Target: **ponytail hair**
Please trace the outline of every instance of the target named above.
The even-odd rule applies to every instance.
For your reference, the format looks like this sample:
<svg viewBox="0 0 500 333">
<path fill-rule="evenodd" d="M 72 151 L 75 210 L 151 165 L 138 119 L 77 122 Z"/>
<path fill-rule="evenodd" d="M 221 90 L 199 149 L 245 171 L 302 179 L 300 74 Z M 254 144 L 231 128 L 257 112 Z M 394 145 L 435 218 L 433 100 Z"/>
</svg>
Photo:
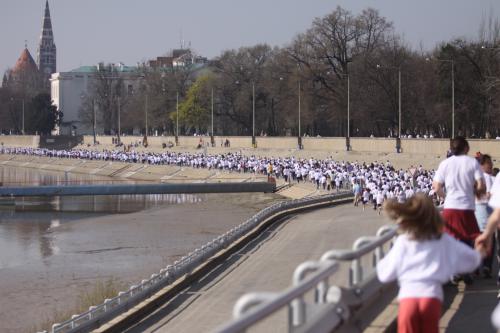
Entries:
<svg viewBox="0 0 500 333">
<path fill-rule="evenodd" d="M 458 136 L 451 140 L 450 145 L 450 150 L 452 154 L 456 156 L 460 155 L 466 155 L 469 149 L 469 145 L 467 141 L 464 137 L 460 136 Z"/>
</svg>

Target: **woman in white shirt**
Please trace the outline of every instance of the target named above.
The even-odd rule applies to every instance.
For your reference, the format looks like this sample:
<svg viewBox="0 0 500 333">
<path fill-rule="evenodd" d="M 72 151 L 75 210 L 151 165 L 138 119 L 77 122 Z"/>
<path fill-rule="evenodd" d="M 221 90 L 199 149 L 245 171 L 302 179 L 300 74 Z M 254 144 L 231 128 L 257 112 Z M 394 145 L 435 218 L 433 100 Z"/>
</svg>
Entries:
<svg viewBox="0 0 500 333">
<path fill-rule="evenodd" d="M 475 239 L 480 233 L 474 213 L 475 207 L 475 195 L 481 195 L 485 189 L 484 176 L 477 160 L 467 155 L 469 148 L 468 142 L 462 137 L 456 137 L 451 142 L 450 149 L 454 155 L 441 162 L 435 174 L 433 182 L 433 188 L 439 197 L 444 198 L 444 207 L 442 215 L 445 223 L 444 230 L 454 237 L 472 246 Z"/>
</svg>

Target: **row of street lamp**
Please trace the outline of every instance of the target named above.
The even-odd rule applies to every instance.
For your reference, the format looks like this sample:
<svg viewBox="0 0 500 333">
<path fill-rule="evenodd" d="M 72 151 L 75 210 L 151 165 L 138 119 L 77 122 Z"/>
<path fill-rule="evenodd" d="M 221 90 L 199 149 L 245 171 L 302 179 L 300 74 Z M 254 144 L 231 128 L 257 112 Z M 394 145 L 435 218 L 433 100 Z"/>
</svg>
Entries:
<svg viewBox="0 0 500 333">
<path fill-rule="evenodd" d="M 401 118 L 402 114 L 401 109 L 401 67 L 387 66 L 382 66 L 378 64 L 375 66 L 379 69 L 398 70 L 398 139 L 401 139 Z M 348 73 L 345 74 L 347 81 L 347 125 L 346 150 L 351 150 L 350 143 L 350 78 Z M 252 82 L 252 143 L 253 147 L 256 147 L 255 125 L 255 82 Z M 298 139 L 299 149 L 301 146 L 301 82 L 299 79 L 298 84 Z M 453 60 L 446 60 L 438 59 L 438 61 L 447 62 L 451 62 L 452 66 L 452 139 L 454 136 L 454 117 L 454 64 Z M 214 92 L 212 87 L 211 94 L 211 143 L 214 144 Z M 178 143 L 179 129 L 178 125 L 179 117 L 179 95 L 177 91 L 176 98 L 176 126 L 175 139 L 177 145 Z M 146 94 L 145 109 L 145 135 L 147 138 L 148 128 L 148 94 Z M 120 105 L 118 105 L 118 137 L 120 137 Z M 94 106 L 94 142 L 95 144 L 96 119 Z M 428 58 L 425 60 L 429 61 L 432 59 Z M 398 152 L 400 148 L 398 143 Z M 239 84 L 238 80 L 235 84 Z M 119 100 L 117 104 L 121 104 Z"/>
<path fill-rule="evenodd" d="M 396 148 L 399 153 L 400 150 L 401 129 L 402 117 L 401 94 L 401 66 L 383 66 L 377 63 L 376 67 L 380 69 L 397 70 L 398 74 L 398 139 Z M 455 93 L 454 70 L 455 65 L 453 59 L 436 59 L 435 61 L 451 63 L 452 104 L 452 124 L 451 137 L 455 138 Z M 349 73 L 344 74 L 347 80 L 347 123 L 346 150 L 350 151 L 350 80 Z M 255 123 L 255 106 L 256 102 L 255 95 L 255 82 L 252 82 L 252 145 L 256 148 Z M 301 82 L 299 78 L 298 83 L 298 141 L 299 149 L 301 146 Z M 211 143 L 214 144 L 214 91 L 212 87 L 211 92 Z M 177 91 L 176 96 L 176 125 L 175 138 L 176 144 L 178 144 L 179 128 L 179 94 Z M 145 135 L 147 138 L 148 130 L 148 94 L 146 94 L 145 109 L 145 127 L 146 131 Z M 120 116 L 120 98 L 118 95 L 118 138 L 120 138 L 121 131 Z M 93 100 L 94 115 L 93 120 L 94 143 L 96 142 L 96 117 L 95 104 Z M 483 46 L 482 49 L 498 50 L 498 48 L 487 47 Z M 24 135 L 24 99 L 23 102 L 23 129 L 22 131 Z M 430 61 L 435 59 L 427 58 L 426 61 Z M 240 84 L 237 80 L 236 84 Z"/>
</svg>

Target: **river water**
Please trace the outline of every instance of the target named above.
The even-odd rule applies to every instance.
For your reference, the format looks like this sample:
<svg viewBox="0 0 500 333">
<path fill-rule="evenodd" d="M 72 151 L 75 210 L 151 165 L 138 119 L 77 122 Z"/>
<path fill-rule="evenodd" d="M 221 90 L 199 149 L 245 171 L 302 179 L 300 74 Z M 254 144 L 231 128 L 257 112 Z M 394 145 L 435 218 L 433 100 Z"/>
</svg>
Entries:
<svg viewBox="0 0 500 333">
<path fill-rule="evenodd" d="M 0 314 L 0 332 L 24 332 L 33 331 L 37 324 L 74 307 L 82 293 L 111 278 L 127 285 L 140 281 L 246 219 L 262 208 L 281 198 L 277 195 L 254 193 L 236 194 L 189 194 L 49 197 L 0 199 Z M 62 173 L 0 166 L 0 181 L 6 186 L 29 186 L 63 184 L 92 184 L 116 182 L 118 180 L 99 176 Z M 22 318 L 19 313 L 25 314 Z"/>
<path fill-rule="evenodd" d="M 174 204 L 202 202 L 207 200 L 207 195 L 179 194 L 154 194 L 150 195 L 93 196 L 36 197 L 32 198 L 0 199 L 0 269 L 18 265 L 25 265 L 35 260 L 42 260 L 58 253 L 58 249 L 48 236 L 53 229 L 69 222 L 112 214 L 125 214 Z M 28 186 L 76 184 L 102 184 L 117 183 L 112 178 L 100 176 L 52 172 L 8 167 L 0 167 L 0 181 L 6 186 Z"/>
</svg>

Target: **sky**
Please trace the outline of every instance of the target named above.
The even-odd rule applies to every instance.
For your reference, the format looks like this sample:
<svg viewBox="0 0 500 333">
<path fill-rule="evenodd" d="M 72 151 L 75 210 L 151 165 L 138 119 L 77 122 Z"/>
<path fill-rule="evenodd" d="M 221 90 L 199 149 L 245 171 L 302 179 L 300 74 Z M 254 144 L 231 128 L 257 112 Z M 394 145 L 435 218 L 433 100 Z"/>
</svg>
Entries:
<svg viewBox="0 0 500 333">
<path fill-rule="evenodd" d="M 492 13 L 494 18 L 500 17 L 500 0 L 271 0 L 114 0 L 49 0 L 57 54 L 57 71 L 68 71 L 83 65 L 93 65 L 99 62 L 112 63 L 122 62 L 129 66 L 166 54 L 169 50 L 180 47 L 182 40 L 200 55 L 213 59 L 225 50 L 265 43 L 275 46 L 286 46 L 299 32 L 304 32 L 310 27 L 314 18 L 325 16 L 339 6 L 357 14 L 369 6 L 378 10 L 380 14 L 393 22 L 397 33 L 402 35 L 407 43 L 415 49 L 432 50 L 439 42 L 458 37 L 477 38 L 481 20 Z M 40 36 L 45 0 L 0 0 L 0 74 L 14 65 L 24 47 L 25 41 L 36 62 L 36 51 Z"/>
</svg>

